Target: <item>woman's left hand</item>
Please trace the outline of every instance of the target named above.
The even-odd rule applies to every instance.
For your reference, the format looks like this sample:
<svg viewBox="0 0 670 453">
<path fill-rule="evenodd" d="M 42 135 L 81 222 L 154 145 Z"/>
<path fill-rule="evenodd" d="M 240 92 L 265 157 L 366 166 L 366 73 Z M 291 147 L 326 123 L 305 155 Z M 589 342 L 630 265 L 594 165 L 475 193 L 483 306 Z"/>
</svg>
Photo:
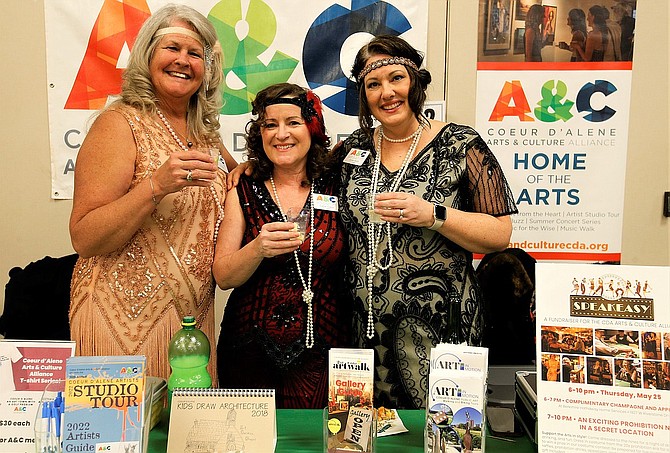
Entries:
<svg viewBox="0 0 670 453">
<path fill-rule="evenodd" d="M 382 220 L 400 224 L 405 224 L 416 227 L 430 227 L 433 223 L 433 205 L 429 202 L 413 194 L 401 192 L 376 193 L 375 206 L 375 213 L 382 215 Z"/>
</svg>

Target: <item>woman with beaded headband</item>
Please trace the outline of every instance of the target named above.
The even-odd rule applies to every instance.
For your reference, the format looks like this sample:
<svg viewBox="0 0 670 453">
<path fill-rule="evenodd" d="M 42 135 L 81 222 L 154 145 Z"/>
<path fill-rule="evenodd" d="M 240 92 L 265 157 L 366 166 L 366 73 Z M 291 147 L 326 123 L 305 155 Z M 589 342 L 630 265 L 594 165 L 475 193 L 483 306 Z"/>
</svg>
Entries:
<svg viewBox="0 0 670 453">
<path fill-rule="evenodd" d="M 430 348 L 441 342 L 480 344 L 482 339 L 482 298 L 472 264 L 472 253 L 486 253 L 506 248 L 511 234 L 510 214 L 517 212 L 512 195 L 498 162 L 477 132 L 469 127 L 427 119 L 422 113 L 431 73 L 422 68 L 423 56 L 403 39 L 395 36 L 377 36 L 360 49 L 356 56 L 352 71 L 359 90 L 360 128 L 351 135 L 337 151 L 343 161 L 340 198 L 341 218 L 349 236 L 349 249 L 352 271 L 349 276 L 349 286 L 354 292 L 353 338 L 358 347 L 372 347 L 376 350 L 375 383 L 375 405 L 402 408 L 425 407 Z M 367 158 L 361 163 L 360 150 L 369 151 Z M 374 199 L 372 207 L 365 201 L 368 194 Z M 373 118 L 380 123 L 373 129 Z"/>
<path fill-rule="evenodd" d="M 146 355 L 148 360 L 147 374 L 167 378 L 171 372 L 166 354 L 169 339 L 180 328 L 183 316 L 192 315 L 213 344 L 215 340 L 214 307 L 214 286 L 211 270 L 225 196 L 225 168 L 236 165 L 218 136 L 221 103 L 222 61 L 215 28 L 203 15 L 186 5 L 168 5 L 155 12 L 143 25 L 132 48 L 120 96 L 98 114 L 78 153 L 70 227 L 72 244 L 80 256 L 72 278 L 70 315 L 71 337 L 77 342 L 77 355 Z M 215 375 L 213 359 L 210 372 Z"/>
<path fill-rule="evenodd" d="M 293 84 L 283 83 L 261 89 L 253 102 L 253 118 L 247 125 L 247 149 L 250 165 L 249 176 L 243 174 L 236 188 L 228 193 L 221 230 L 226 239 L 217 245 L 213 271 L 217 282 L 222 289 L 233 288 L 225 308 L 218 345 L 218 369 L 220 386 L 230 388 L 275 388 L 278 408 L 324 408 L 327 404 L 328 366 L 328 348 L 349 346 L 350 301 L 343 290 L 346 237 L 339 221 L 337 202 L 333 202 L 339 180 L 331 167 L 330 140 L 326 133 L 320 100 L 312 92 Z M 302 239 L 287 215 L 301 211 L 309 215 Z"/>
</svg>

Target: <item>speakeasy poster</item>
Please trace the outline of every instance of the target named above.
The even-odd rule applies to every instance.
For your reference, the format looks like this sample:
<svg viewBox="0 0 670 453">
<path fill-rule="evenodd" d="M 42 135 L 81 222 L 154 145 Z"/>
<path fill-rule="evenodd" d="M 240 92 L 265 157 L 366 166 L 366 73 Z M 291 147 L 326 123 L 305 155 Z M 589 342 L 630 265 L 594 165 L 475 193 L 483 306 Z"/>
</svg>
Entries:
<svg viewBox="0 0 670 453">
<path fill-rule="evenodd" d="M 538 449 L 540 453 L 638 451 L 653 453 L 670 452 L 670 267 L 553 263 L 538 263 L 536 270 L 536 297 Z"/>
<path fill-rule="evenodd" d="M 539 260 L 602 262 L 620 262 L 625 171 L 626 166 L 633 49 L 632 38 L 635 27 L 636 1 L 604 0 L 600 1 L 480 0 L 476 128 L 498 158 L 510 183 L 519 211 L 513 218 L 513 232 L 510 246 L 522 248 Z M 593 32 L 605 37 L 598 52 L 577 43 L 578 36 L 586 37 Z"/>
<path fill-rule="evenodd" d="M 221 112 L 221 135 L 226 147 L 239 162 L 244 156 L 244 128 L 250 116 L 251 103 L 257 92 L 269 85 L 287 81 L 311 88 L 322 99 L 327 127 L 334 144 L 358 128 L 358 101 L 354 81 L 349 78 L 356 51 L 374 35 L 385 34 L 399 35 L 424 52 L 427 46 L 428 3 L 411 0 L 354 0 L 348 1 L 260 0 L 179 0 L 198 10 L 212 22 L 217 30 L 224 57 L 224 105 Z M 52 162 L 52 198 L 63 199 L 71 198 L 76 157 L 93 115 L 120 91 L 122 73 L 140 27 L 149 14 L 171 1 L 165 0 L 88 0 L 81 2 L 66 0 L 48 0 L 45 4 L 49 120 Z"/>
</svg>

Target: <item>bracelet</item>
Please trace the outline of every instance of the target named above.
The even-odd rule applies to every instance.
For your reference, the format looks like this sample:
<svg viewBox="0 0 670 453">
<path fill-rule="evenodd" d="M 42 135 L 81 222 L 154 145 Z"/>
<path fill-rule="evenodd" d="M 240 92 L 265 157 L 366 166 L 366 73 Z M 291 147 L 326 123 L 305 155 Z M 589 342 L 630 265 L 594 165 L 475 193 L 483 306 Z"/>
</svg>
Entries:
<svg viewBox="0 0 670 453">
<path fill-rule="evenodd" d="M 153 173 L 150 177 L 150 178 L 151 196 L 152 200 L 155 206 L 158 206 L 159 204 L 160 203 L 156 200 L 155 193 L 154 185 L 153 180 Z"/>
</svg>

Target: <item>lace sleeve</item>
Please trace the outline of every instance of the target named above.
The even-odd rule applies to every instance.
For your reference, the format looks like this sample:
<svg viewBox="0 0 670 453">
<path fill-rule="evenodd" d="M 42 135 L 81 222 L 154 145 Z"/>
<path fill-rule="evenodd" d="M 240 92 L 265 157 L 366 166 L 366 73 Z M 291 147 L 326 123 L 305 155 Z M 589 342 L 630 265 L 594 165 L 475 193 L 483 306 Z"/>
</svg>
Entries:
<svg viewBox="0 0 670 453">
<path fill-rule="evenodd" d="M 464 192 L 468 194 L 468 200 L 465 204 L 469 206 L 473 212 L 480 212 L 495 216 L 503 216 L 518 213 L 513 195 L 498 161 L 480 136 L 476 136 L 468 145 L 466 152 L 466 167 L 467 177 L 464 182 L 468 185 Z"/>
</svg>

